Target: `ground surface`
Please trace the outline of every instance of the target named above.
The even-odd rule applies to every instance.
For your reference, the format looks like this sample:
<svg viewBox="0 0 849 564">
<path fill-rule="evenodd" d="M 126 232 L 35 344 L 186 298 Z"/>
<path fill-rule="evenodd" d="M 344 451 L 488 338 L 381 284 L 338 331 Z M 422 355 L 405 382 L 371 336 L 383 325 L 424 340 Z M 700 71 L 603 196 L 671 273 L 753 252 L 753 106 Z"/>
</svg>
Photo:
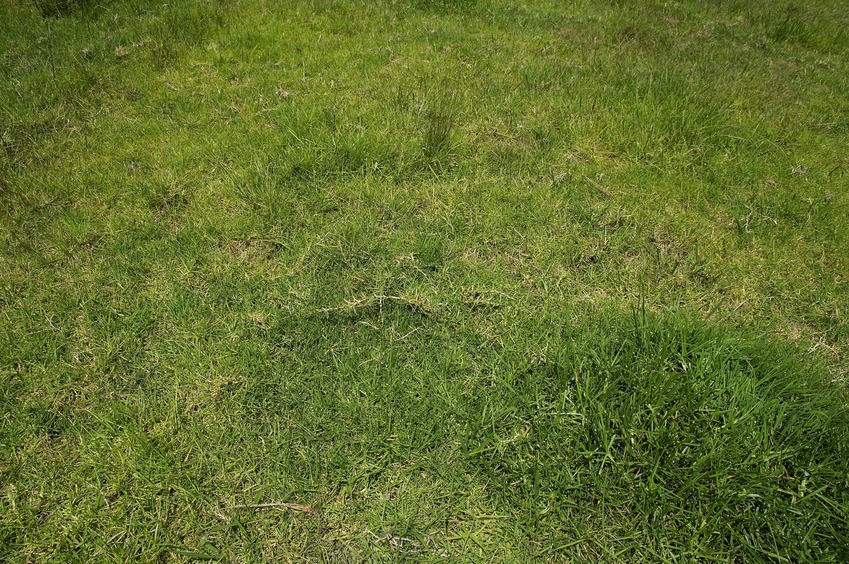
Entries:
<svg viewBox="0 0 849 564">
<path fill-rule="evenodd" d="M 846 561 L 849 556 L 849 423 L 846 389 L 849 292 L 849 13 L 841 1 L 782 2 L 433 0 L 272 2 L 9 0 L 0 5 L 0 559 L 14 561 L 222 559 L 226 561 L 420 559 L 626 561 L 672 559 Z M 285 502 L 295 507 L 238 507 Z"/>
</svg>

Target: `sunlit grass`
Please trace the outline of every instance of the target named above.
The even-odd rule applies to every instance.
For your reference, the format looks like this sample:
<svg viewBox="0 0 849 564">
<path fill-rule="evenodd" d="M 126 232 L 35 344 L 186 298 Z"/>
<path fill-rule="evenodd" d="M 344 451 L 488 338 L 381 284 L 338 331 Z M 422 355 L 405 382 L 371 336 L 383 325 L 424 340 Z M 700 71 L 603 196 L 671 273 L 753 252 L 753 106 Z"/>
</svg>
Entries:
<svg viewBox="0 0 849 564">
<path fill-rule="evenodd" d="M 303 560 L 442 559 L 622 561 L 674 559 L 846 561 L 849 434 L 846 391 L 849 124 L 847 15 L 839 1 L 778 5 L 757 0 L 715 3 L 430 1 L 360 2 L 94 2 L 17 0 L 0 6 L 0 556 L 11 561 L 137 559 Z M 306 505 L 315 511 L 245 506 L 270 503 Z"/>
</svg>

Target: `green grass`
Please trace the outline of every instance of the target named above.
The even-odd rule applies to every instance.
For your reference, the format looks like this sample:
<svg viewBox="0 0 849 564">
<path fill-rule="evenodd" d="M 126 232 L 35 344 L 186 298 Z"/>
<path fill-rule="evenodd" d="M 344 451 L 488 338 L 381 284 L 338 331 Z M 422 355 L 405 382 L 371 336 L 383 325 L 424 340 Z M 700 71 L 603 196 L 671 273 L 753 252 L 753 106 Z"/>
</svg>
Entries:
<svg viewBox="0 0 849 564">
<path fill-rule="evenodd" d="M 438 0 L 269 2 L 9 0 L 0 5 L 0 559 L 11 561 L 292 560 L 693 561 L 845 561 L 849 559 L 849 396 L 846 389 L 849 293 L 849 16 L 839 0 L 792 3 L 740 0 L 714 2 Z M 294 502 L 314 512 L 245 506 Z"/>
</svg>

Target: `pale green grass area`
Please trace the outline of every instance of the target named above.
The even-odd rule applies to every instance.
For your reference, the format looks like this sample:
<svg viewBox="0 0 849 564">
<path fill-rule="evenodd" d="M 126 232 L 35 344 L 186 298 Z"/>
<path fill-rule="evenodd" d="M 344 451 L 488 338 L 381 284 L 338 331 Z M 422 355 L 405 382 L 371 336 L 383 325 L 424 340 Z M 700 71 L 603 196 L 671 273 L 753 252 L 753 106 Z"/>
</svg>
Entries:
<svg viewBox="0 0 849 564">
<path fill-rule="evenodd" d="M 849 292 L 849 14 L 842 2 L 701 2 L 441 0 L 269 2 L 10 0 L 0 6 L 0 558 L 16 561 L 220 559 L 226 561 L 423 559 L 620 561 L 715 560 L 847 561 L 849 541 L 849 418 L 846 389 Z M 277 508 L 233 508 L 272 501 L 311 506 L 313 514 Z"/>
</svg>

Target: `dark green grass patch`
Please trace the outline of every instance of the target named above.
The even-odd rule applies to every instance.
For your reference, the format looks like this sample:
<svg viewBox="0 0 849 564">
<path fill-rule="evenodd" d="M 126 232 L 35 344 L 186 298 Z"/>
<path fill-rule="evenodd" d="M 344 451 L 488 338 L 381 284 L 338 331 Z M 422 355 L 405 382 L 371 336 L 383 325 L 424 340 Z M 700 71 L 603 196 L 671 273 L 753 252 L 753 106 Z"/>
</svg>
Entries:
<svg viewBox="0 0 849 564">
<path fill-rule="evenodd" d="M 475 456 L 474 465 L 497 483 L 501 503 L 526 507 L 523 517 L 535 532 L 561 519 L 575 524 L 589 540 L 600 523 L 615 521 L 619 536 L 639 539 L 636 543 L 621 542 L 607 554 L 637 558 L 665 558 L 674 555 L 696 558 L 784 558 L 804 560 L 845 557 L 847 514 L 846 448 L 847 396 L 842 388 L 823 386 L 822 374 L 773 346 L 675 318 L 660 321 L 636 315 L 632 326 L 606 318 L 607 326 L 573 339 L 557 356 L 503 377 L 508 384 L 491 390 L 495 394 L 476 403 L 468 447 Z"/>
</svg>

